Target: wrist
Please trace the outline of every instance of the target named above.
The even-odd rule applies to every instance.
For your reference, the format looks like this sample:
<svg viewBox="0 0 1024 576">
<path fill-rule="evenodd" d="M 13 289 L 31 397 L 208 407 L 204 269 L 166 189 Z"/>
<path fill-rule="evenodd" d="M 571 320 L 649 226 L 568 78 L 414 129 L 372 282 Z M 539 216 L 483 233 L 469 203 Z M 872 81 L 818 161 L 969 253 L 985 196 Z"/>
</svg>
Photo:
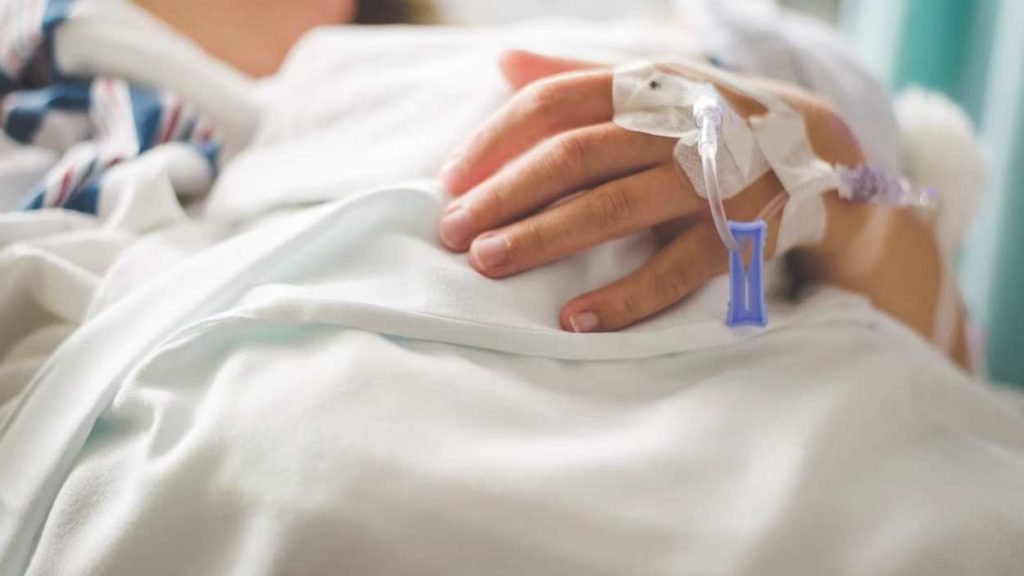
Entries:
<svg viewBox="0 0 1024 576">
<path fill-rule="evenodd" d="M 916 227 L 920 225 L 909 211 L 885 206 L 849 202 L 842 199 L 834 191 L 823 195 L 826 217 L 826 226 L 823 238 L 815 245 L 801 248 L 797 255 L 802 261 L 802 267 L 811 279 L 827 281 L 843 285 L 853 283 L 860 286 L 870 279 L 872 271 L 883 258 L 896 230 L 906 226 Z"/>
</svg>

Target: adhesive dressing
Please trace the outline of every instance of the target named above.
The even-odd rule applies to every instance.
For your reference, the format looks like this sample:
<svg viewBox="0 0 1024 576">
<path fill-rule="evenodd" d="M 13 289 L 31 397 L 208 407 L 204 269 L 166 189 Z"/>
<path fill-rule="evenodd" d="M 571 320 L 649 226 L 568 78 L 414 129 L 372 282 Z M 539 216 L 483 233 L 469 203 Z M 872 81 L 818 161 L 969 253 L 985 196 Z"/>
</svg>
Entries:
<svg viewBox="0 0 1024 576">
<path fill-rule="evenodd" d="M 823 238 L 826 224 L 826 215 L 821 194 L 839 187 L 840 179 L 832 166 L 818 158 L 811 149 L 802 115 L 780 99 L 755 87 L 727 72 L 697 63 L 687 63 L 687 68 L 707 81 L 694 79 L 677 65 L 641 62 L 618 67 L 615 71 L 613 85 L 614 123 L 628 130 L 664 137 L 679 138 L 674 156 L 698 196 L 708 199 L 708 190 L 697 145 L 701 130 L 692 110 L 700 98 L 712 98 L 721 103 L 720 143 L 716 156 L 720 194 L 723 200 L 734 197 L 770 171 L 774 171 L 789 196 L 782 212 L 776 252 L 781 254 L 797 246 L 815 244 Z M 766 110 L 765 114 L 742 119 L 709 80 L 759 102 Z"/>
<path fill-rule="evenodd" d="M 630 131 L 679 139 L 673 155 L 698 196 L 707 199 L 717 232 L 728 249 L 731 291 L 727 323 L 733 327 L 747 325 L 766 326 L 767 314 L 764 303 L 764 250 L 767 239 L 767 222 L 782 211 L 775 253 L 782 254 L 797 246 L 815 244 L 823 238 L 827 222 L 822 193 L 835 189 L 844 200 L 931 209 L 936 207 L 936 191 L 929 189 L 917 190 L 906 180 L 869 166 L 833 166 L 819 158 L 811 148 L 803 115 L 779 98 L 723 70 L 696 63 L 680 66 L 642 62 L 616 68 L 613 85 L 614 123 Z M 747 223 L 728 221 L 723 200 L 736 196 L 771 169 L 786 191 L 767 204 L 756 221 Z M 743 119 L 720 93 L 716 85 L 761 103 L 766 112 Z M 745 264 L 744 252 L 749 250 L 750 257 Z"/>
<path fill-rule="evenodd" d="M 631 131 L 679 139 L 674 156 L 700 198 L 708 197 L 700 160 L 696 148 L 700 131 L 692 111 L 695 104 L 703 97 L 721 99 L 716 88 L 710 83 L 691 80 L 650 64 L 641 64 L 621 68 L 614 73 L 613 95 L 616 124 Z M 728 199 L 738 194 L 771 169 L 746 122 L 729 107 L 724 107 L 721 129 L 723 136 L 717 159 L 719 170 L 719 184 L 723 198 Z"/>
</svg>

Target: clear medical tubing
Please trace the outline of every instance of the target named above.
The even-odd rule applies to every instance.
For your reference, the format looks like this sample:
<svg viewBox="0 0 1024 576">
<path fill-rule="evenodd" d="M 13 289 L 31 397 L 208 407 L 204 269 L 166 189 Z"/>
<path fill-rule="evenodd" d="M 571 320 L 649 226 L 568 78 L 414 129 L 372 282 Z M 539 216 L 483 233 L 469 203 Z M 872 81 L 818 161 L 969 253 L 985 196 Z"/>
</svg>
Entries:
<svg viewBox="0 0 1024 576">
<path fill-rule="evenodd" d="M 717 169 L 718 131 L 722 124 L 724 115 L 720 104 L 716 98 L 705 96 L 698 99 L 693 108 L 693 115 L 700 129 L 698 140 L 698 151 L 702 161 L 703 174 L 709 203 L 714 222 L 719 235 L 726 247 L 732 252 L 738 252 L 741 248 L 729 228 L 728 221 L 720 191 Z"/>
</svg>

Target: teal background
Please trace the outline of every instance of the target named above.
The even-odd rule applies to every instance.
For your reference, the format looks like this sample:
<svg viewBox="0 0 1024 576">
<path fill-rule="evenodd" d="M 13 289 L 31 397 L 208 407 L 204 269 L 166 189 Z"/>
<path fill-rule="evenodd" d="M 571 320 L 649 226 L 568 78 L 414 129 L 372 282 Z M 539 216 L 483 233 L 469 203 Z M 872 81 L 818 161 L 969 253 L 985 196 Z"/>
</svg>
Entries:
<svg viewBox="0 0 1024 576">
<path fill-rule="evenodd" d="M 1024 0 L 844 0 L 840 13 L 841 25 L 877 72 L 896 91 L 914 84 L 943 92 L 962 104 L 979 127 L 993 168 L 986 203 L 958 264 L 967 300 L 974 316 L 983 326 L 987 336 L 989 374 L 994 380 L 1024 388 L 1024 187 L 1024 29 Z"/>
</svg>

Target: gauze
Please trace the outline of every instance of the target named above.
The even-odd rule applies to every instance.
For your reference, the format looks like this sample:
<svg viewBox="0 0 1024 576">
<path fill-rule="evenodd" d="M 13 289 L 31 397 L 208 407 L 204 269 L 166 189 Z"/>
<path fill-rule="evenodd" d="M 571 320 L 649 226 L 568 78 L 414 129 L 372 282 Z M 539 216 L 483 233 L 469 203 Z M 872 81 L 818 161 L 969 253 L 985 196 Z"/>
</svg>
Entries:
<svg viewBox="0 0 1024 576">
<path fill-rule="evenodd" d="M 673 155 L 698 195 L 707 199 L 707 187 L 704 181 L 701 160 L 696 148 L 699 132 L 693 113 L 693 106 L 700 97 L 711 96 L 722 102 L 723 120 L 720 131 L 717 157 L 720 191 L 723 198 L 733 198 L 770 170 L 775 173 L 789 196 L 782 215 L 776 251 L 781 254 L 796 246 L 817 243 L 822 239 L 827 222 L 821 193 L 838 187 L 839 181 L 834 169 L 815 155 L 808 140 L 803 116 L 783 101 L 724 71 L 688 62 L 688 68 L 724 87 L 757 101 L 766 109 L 765 113 L 745 120 L 738 115 L 709 81 L 691 79 L 678 67 L 642 62 L 615 69 L 613 85 L 614 122 L 626 130 L 679 139 Z"/>
</svg>

